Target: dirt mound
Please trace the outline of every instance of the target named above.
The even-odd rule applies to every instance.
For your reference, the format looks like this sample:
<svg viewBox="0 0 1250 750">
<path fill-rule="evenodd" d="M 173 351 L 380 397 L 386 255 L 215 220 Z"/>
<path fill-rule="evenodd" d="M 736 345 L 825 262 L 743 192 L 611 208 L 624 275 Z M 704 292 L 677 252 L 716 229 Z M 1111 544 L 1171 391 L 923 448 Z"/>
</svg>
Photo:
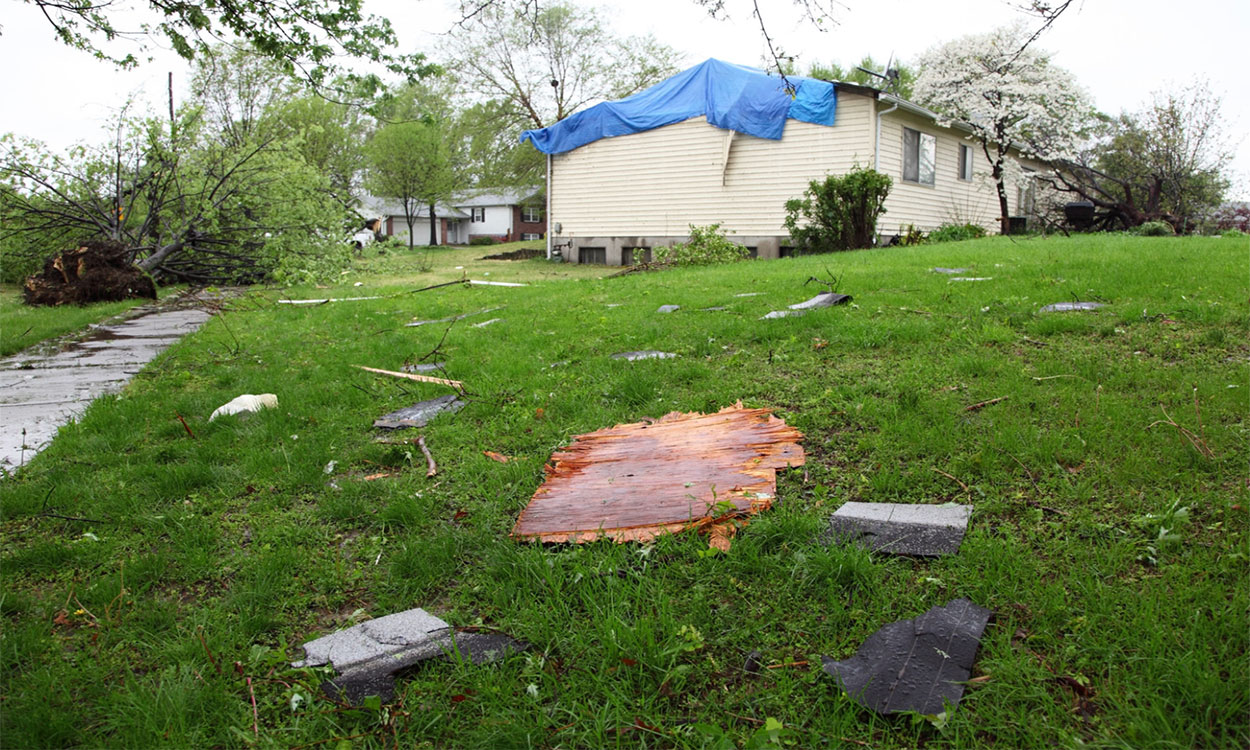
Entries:
<svg viewBox="0 0 1250 750">
<path fill-rule="evenodd" d="M 480 259 L 485 260 L 525 260 L 547 256 L 544 249 L 519 249 L 514 251 L 485 256 Z"/>
<path fill-rule="evenodd" d="M 43 305 L 84 304 L 101 301 L 117 301 L 133 298 L 157 298 L 155 284 L 149 276 L 129 262 L 127 248 L 122 244 L 107 240 L 93 240 L 73 249 L 62 252 L 48 259 L 41 272 L 27 278 L 24 285 L 24 297 L 26 304 L 34 306 Z"/>
</svg>

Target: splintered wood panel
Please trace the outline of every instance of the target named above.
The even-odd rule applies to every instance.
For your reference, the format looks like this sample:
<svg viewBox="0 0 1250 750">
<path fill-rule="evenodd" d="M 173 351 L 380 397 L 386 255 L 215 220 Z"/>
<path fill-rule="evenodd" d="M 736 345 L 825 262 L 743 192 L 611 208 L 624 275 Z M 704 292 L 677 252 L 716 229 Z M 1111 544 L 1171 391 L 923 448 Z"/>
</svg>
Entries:
<svg viewBox="0 0 1250 750">
<path fill-rule="evenodd" d="M 649 540 L 660 534 L 708 524 L 727 515 L 748 515 L 770 508 L 776 489 L 776 469 L 801 466 L 806 458 L 798 443 L 804 436 L 765 409 L 746 409 L 739 403 L 713 414 L 673 412 L 654 422 L 626 424 L 574 437 L 572 445 L 554 454 L 545 480 L 520 516 L 512 534 L 514 538 L 555 542 L 588 542 L 605 535 L 619 542 Z"/>
</svg>

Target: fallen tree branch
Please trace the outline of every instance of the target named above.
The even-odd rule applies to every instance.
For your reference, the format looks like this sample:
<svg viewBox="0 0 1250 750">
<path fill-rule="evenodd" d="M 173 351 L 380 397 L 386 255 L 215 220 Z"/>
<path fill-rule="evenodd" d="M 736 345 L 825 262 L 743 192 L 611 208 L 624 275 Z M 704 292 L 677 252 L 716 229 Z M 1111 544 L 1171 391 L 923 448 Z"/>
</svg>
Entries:
<svg viewBox="0 0 1250 750">
<path fill-rule="evenodd" d="M 969 487 L 959 479 L 952 475 L 935 467 L 931 467 L 933 471 L 956 482 L 962 488 L 965 493 L 969 492 Z"/>
</svg>

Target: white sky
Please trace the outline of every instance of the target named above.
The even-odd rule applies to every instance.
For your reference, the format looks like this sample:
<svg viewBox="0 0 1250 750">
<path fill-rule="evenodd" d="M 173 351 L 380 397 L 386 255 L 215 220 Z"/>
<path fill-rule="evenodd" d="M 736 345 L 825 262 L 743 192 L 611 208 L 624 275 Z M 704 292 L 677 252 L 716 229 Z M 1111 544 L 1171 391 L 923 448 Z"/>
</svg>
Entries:
<svg viewBox="0 0 1250 750">
<path fill-rule="evenodd" d="M 1239 0 L 1078 0 L 1038 43 L 1090 91 L 1098 107 L 1109 114 L 1140 107 L 1154 92 L 1204 78 L 1224 100 L 1225 132 L 1237 147 L 1232 197 L 1250 200 L 1250 86 L 1246 82 L 1246 46 L 1250 39 L 1250 2 Z M 128 73 L 57 43 L 48 24 L 31 4 L 9 1 L 0 20 L 0 131 L 38 138 L 59 149 L 78 141 L 100 142 L 106 121 L 132 91 L 149 100 L 154 111 L 164 111 L 167 72 L 175 73 L 175 97 L 184 91 L 187 66 L 172 54 L 157 50 L 156 60 Z M 1008 0 L 845 0 L 836 25 L 821 33 L 802 20 L 791 0 L 761 0 L 770 32 L 787 54 L 798 54 L 800 69 L 815 61 L 852 65 L 867 53 L 882 61 L 890 56 L 912 60 L 933 44 L 1006 24 L 1022 16 Z M 651 34 L 684 53 L 689 65 L 711 57 L 758 66 L 766 52 L 757 22 L 750 16 L 750 0 L 725 0 L 729 19 L 713 20 L 691 0 L 597 0 L 615 32 L 622 34 Z M 454 17 L 444 0 L 367 0 L 367 11 L 391 17 L 404 45 L 429 50 Z"/>
</svg>

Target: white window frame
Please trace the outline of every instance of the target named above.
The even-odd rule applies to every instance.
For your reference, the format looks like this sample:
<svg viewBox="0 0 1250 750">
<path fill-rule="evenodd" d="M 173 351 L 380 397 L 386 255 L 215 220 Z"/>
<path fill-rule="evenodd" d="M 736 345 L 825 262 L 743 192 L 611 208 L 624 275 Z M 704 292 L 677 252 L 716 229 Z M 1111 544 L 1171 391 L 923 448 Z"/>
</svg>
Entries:
<svg viewBox="0 0 1250 750">
<path fill-rule="evenodd" d="M 522 233 L 520 239 L 523 241 L 529 241 L 542 239 L 542 235 L 537 233 Z"/>
<path fill-rule="evenodd" d="M 525 223 L 540 223 L 542 220 L 542 207 L 536 206 L 521 206 L 521 221 Z"/>
<path fill-rule="evenodd" d="M 958 154 L 959 156 L 959 162 L 958 179 L 965 181 L 971 181 L 974 173 L 974 168 L 973 151 L 971 146 L 966 144 L 959 144 Z"/>
<path fill-rule="evenodd" d="M 902 178 L 904 182 L 934 187 L 936 180 L 936 136 L 904 126 L 902 142 Z M 914 144 L 909 144 L 909 134 L 913 135 Z M 928 156 L 927 161 L 921 156 Z"/>
<path fill-rule="evenodd" d="M 481 223 L 486 221 L 486 207 L 471 207 L 471 217 L 470 221 L 476 223 Z"/>
</svg>

